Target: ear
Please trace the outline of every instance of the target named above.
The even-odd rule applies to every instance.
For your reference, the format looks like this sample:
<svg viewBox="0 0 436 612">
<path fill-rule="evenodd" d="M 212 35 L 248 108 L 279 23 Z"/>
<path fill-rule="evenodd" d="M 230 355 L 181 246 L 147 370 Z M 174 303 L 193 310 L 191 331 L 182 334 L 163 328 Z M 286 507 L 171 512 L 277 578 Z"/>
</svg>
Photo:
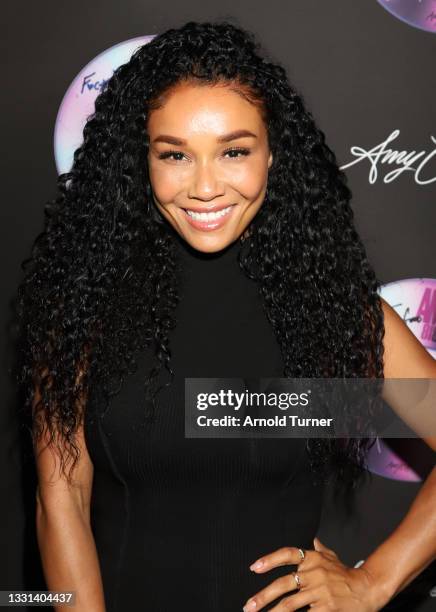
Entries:
<svg viewBox="0 0 436 612">
<path fill-rule="evenodd" d="M 268 168 L 270 168 L 272 164 L 273 160 L 273 156 L 271 151 L 268 158 Z"/>
</svg>

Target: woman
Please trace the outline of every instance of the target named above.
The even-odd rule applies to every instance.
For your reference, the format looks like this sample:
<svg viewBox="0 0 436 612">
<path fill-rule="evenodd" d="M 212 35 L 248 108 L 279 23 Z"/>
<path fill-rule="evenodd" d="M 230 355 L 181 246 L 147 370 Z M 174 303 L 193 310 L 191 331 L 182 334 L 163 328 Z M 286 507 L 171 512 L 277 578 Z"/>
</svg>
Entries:
<svg viewBox="0 0 436 612">
<path fill-rule="evenodd" d="M 59 176 L 59 197 L 46 208 L 46 227 L 36 241 L 20 291 L 20 312 L 24 324 L 21 377 L 33 415 L 33 437 L 38 467 L 37 533 L 48 589 L 76 591 L 76 610 L 191 610 L 200 611 L 330 609 L 360 612 L 378 610 L 435 558 L 436 478 L 432 472 L 402 524 L 358 569 L 344 566 L 335 553 L 314 538 L 319 524 L 323 480 L 332 472 L 352 489 L 360 479 L 369 440 L 265 439 L 190 439 L 184 437 L 184 382 L 186 377 L 260 377 L 433 377 L 435 364 L 394 311 L 377 296 L 378 283 L 353 224 L 349 190 L 322 133 L 287 80 L 283 67 L 265 60 L 250 34 L 228 23 L 189 23 L 161 34 L 135 52 L 129 62 L 117 69 L 96 101 L 96 112 L 88 121 L 71 172 Z"/>
</svg>

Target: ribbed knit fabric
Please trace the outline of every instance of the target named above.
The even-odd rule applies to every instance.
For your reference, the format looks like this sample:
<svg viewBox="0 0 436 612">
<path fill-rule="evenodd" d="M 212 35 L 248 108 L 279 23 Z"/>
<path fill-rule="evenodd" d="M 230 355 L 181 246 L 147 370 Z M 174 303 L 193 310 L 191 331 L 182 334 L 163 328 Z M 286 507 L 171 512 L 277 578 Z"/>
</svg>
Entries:
<svg viewBox="0 0 436 612">
<path fill-rule="evenodd" d="M 175 381 L 159 393 L 156 422 L 144 428 L 139 427 L 143 413 L 144 379 L 152 362 L 150 351 L 141 355 L 137 372 L 127 378 L 118 395 L 113 397 L 104 417 L 91 418 L 91 407 L 99 395 L 90 393 L 90 410 L 85 422 L 86 443 L 94 466 L 92 506 L 92 525 L 101 567 L 108 612 L 125 611 L 169 612 L 175 610 L 198 612 L 240 612 L 246 600 L 275 579 L 294 570 L 296 566 L 286 566 L 261 574 L 250 571 L 249 565 L 259 557 L 284 546 L 313 547 L 321 512 L 322 487 L 312 482 L 304 439 L 224 439 L 190 439 L 184 437 L 184 377 L 256 377 L 283 376 L 283 362 L 275 336 L 265 314 L 256 284 L 245 276 L 236 261 L 241 242 L 237 241 L 219 253 L 203 255 L 176 236 L 183 273 L 182 299 L 176 311 L 177 324 L 170 337 Z M 279 598 L 264 609 L 269 609 L 278 603 Z"/>
</svg>

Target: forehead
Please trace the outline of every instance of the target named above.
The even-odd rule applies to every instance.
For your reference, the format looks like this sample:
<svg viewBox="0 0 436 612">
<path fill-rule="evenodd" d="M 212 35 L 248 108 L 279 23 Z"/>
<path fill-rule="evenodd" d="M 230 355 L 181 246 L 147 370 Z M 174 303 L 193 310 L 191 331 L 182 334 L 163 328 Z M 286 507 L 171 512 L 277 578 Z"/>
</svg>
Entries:
<svg viewBox="0 0 436 612">
<path fill-rule="evenodd" d="M 164 131 L 182 138 L 190 134 L 201 133 L 220 134 L 236 129 L 244 128 L 259 132 L 264 129 L 263 122 L 260 111 L 256 105 L 250 102 L 239 93 L 233 90 L 231 84 L 207 85 L 199 85 L 188 83 L 183 83 L 177 85 L 164 96 L 161 107 L 151 111 L 148 120 L 148 132 Z"/>
</svg>

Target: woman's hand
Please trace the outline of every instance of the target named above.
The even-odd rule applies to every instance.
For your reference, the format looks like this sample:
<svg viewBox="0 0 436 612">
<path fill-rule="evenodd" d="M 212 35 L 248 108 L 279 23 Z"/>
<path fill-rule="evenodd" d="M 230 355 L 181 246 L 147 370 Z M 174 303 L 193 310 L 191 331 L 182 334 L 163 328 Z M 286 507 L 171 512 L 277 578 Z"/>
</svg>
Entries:
<svg viewBox="0 0 436 612">
<path fill-rule="evenodd" d="M 335 552 L 322 544 L 316 537 L 314 540 L 315 550 L 306 550 L 303 561 L 298 548 L 284 547 L 259 559 L 249 567 L 259 573 L 284 565 L 298 565 L 298 571 L 277 579 L 248 600 L 243 608 L 244 612 L 258 611 L 281 595 L 287 595 L 269 612 L 281 612 L 299 609 L 307 605 L 318 612 L 334 611 L 339 612 L 374 612 L 381 609 L 387 602 L 380 587 L 368 571 L 362 566 L 358 568 L 349 568 L 342 563 Z M 297 590 L 296 594 L 288 595 L 288 592 Z M 298 574 L 300 587 L 294 574 Z M 260 560 L 262 565 L 257 567 Z"/>
</svg>

